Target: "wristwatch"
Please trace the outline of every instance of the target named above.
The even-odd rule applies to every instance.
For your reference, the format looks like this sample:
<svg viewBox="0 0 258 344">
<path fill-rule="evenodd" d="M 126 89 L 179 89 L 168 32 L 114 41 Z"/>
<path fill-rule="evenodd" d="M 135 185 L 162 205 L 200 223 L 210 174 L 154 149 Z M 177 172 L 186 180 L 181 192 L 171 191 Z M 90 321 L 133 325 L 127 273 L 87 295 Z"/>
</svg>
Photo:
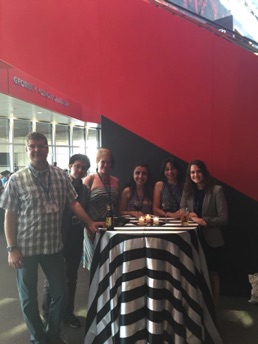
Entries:
<svg viewBox="0 0 258 344">
<path fill-rule="evenodd" d="M 15 245 L 11 245 L 13 246 L 7 246 L 7 251 L 9 252 L 13 252 L 16 248 L 17 250 L 17 246 Z"/>
</svg>

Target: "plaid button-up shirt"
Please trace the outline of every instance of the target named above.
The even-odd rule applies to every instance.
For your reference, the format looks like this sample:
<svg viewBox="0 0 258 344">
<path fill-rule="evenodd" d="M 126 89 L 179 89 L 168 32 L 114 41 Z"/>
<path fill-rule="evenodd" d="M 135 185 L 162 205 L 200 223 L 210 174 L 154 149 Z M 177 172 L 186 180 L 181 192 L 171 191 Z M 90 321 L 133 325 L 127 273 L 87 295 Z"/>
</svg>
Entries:
<svg viewBox="0 0 258 344">
<path fill-rule="evenodd" d="M 59 252 L 62 248 L 61 226 L 63 211 L 67 203 L 69 204 L 77 198 L 77 194 L 71 183 L 69 177 L 60 169 L 49 165 L 47 170 L 43 171 L 38 171 L 31 165 L 20 170 L 11 176 L 0 199 L 0 207 L 13 211 L 17 214 L 17 232 L 16 243 L 23 256 L 29 256 L 43 254 L 51 254 Z M 48 204 L 55 210 L 48 211 Z"/>
</svg>

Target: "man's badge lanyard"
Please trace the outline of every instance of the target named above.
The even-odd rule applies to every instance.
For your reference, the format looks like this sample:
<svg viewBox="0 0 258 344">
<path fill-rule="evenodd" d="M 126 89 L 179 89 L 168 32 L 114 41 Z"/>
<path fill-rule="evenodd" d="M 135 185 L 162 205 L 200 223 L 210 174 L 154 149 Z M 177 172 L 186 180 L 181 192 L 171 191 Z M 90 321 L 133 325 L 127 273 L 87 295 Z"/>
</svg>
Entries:
<svg viewBox="0 0 258 344">
<path fill-rule="evenodd" d="M 32 169 L 30 168 L 31 171 L 33 175 L 38 181 L 44 192 L 46 194 L 47 202 L 45 205 L 45 209 L 46 213 L 53 213 L 58 211 L 59 210 L 57 204 L 54 203 L 51 199 L 50 195 L 51 179 L 50 171 L 49 168 L 47 172 L 48 174 L 48 184 L 46 187 L 43 183 L 40 177 L 39 176 L 34 174 Z M 39 173 L 40 175 L 40 172 Z"/>
</svg>

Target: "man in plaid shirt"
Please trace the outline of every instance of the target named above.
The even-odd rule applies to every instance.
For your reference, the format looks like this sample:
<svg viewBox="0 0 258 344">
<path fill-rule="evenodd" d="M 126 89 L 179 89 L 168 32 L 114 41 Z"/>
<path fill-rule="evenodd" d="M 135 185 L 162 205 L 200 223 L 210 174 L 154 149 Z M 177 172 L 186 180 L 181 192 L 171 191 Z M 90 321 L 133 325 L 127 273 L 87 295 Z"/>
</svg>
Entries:
<svg viewBox="0 0 258 344">
<path fill-rule="evenodd" d="M 31 342 L 35 344 L 62 344 L 67 343 L 60 336 L 60 328 L 67 296 L 66 275 L 62 247 L 61 225 L 64 206 L 69 203 L 71 209 L 78 219 L 84 222 L 88 231 L 88 235 L 92 236 L 97 232 L 98 228 L 102 223 L 92 221 L 77 200 L 77 194 L 68 176 L 60 169 L 47 163 L 48 145 L 46 137 L 42 133 L 32 132 L 26 136 L 26 148 L 30 161 L 29 165 L 13 174 L 10 178 L 0 200 L 0 207 L 5 208 L 5 234 L 7 243 L 8 259 L 9 266 L 17 269 L 17 284 L 20 302 L 25 321 L 31 334 Z M 52 300 L 49 311 L 48 325 L 45 329 L 38 310 L 37 289 L 38 264 L 40 265 L 48 281 Z"/>
</svg>

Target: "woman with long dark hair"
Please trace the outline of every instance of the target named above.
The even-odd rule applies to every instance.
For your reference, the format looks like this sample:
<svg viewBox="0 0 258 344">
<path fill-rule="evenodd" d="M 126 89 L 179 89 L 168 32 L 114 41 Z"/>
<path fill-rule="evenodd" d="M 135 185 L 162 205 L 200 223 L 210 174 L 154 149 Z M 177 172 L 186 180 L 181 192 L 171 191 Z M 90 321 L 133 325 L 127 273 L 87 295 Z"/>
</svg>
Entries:
<svg viewBox="0 0 258 344">
<path fill-rule="evenodd" d="M 137 217 L 141 216 L 145 214 L 152 214 L 152 195 L 153 191 L 151 181 L 150 171 L 147 164 L 137 164 L 134 168 L 127 183 L 125 188 L 122 193 L 120 205 L 120 215 L 129 215 Z"/>
<path fill-rule="evenodd" d="M 198 223 L 201 229 L 201 240 L 207 262 L 214 302 L 215 306 L 218 303 L 220 284 L 219 277 L 219 271 L 224 243 L 221 227 L 222 226 L 227 224 L 228 216 L 228 209 L 222 186 L 217 185 L 208 170 L 204 162 L 200 160 L 193 160 L 188 165 L 185 185 L 181 201 L 181 207 L 189 207 L 190 217 L 194 222 Z"/>
<path fill-rule="evenodd" d="M 153 214 L 163 216 L 174 218 L 180 218 L 180 203 L 182 192 L 183 184 L 182 180 L 183 176 L 179 163 L 175 160 L 171 158 L 167 158 L 169 159 L 164 160 L 161 167 L 161 180 L 156 183 L 154 188 L 153 207 Z"/>
</svg>

